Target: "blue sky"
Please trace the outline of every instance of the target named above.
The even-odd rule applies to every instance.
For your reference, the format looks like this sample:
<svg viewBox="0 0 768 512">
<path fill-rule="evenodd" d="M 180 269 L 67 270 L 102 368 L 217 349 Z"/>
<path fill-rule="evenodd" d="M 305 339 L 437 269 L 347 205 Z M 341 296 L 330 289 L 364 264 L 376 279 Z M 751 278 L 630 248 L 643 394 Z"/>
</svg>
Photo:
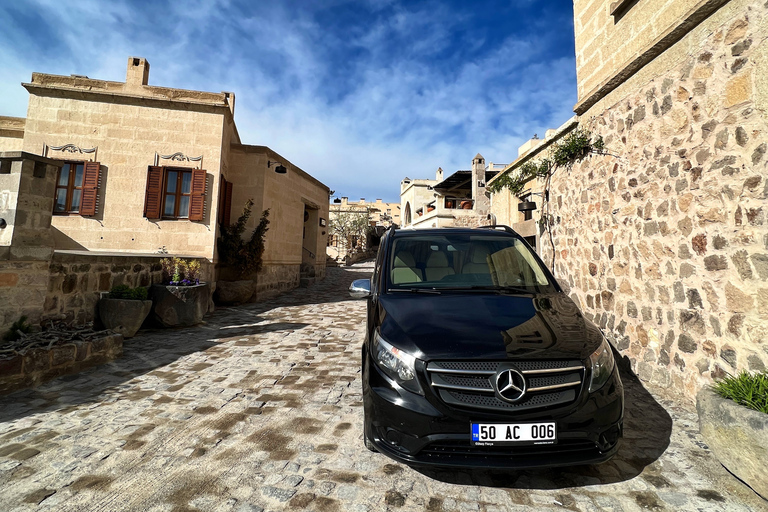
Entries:
<svg viewBox="0 0 768 512">
<path fill-rule="evenodd" d="M 236 120 L 243 143 L 267 145 L 334 189 L 338 196 L 399 201 L 399 182 L 403 177 L 428 178 L 441 166 L 447 173 L 468 168 L 479 151 L 488 162 L 507 163 L 516 158 L 518 146 L 535 134 L 560 125 L 572 115 L 576 89 L 571 0 L 447 1 L 334 0 L 324 1 L 215 0 L 167 1 L 139 0 L 20 0 L 0 3 L 0 51 L 5 69 L 0 79 L 0 115 L 26 116 L 27 94 L 19 83 L 29 81 L 32 71 L 124 81 L 127 56 L 145 57 L 150 63 L 150 84 L 207 91 L 234 91 L 236 95 Z"/>
</svg>

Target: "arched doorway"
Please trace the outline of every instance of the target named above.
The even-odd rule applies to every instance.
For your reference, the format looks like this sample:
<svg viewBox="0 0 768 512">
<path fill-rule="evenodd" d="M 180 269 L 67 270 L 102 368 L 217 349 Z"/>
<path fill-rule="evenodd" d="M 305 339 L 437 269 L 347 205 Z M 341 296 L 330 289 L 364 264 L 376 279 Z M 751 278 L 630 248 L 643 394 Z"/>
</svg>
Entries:
<svg viewBox="0 0 768 512">
<path fill-rule="evenodd" d="M 411 208 L 409 203 L 406 203 L 405 211 L 404 215 L 403 226 L 407 226 L 411 224 Z"/>
</svg>

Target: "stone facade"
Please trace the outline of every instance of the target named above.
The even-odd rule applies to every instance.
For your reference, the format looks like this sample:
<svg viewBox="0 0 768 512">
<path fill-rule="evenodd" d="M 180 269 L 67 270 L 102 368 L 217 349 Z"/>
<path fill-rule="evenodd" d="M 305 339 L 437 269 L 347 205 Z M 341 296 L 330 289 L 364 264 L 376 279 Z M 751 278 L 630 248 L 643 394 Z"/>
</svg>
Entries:
<svg viewBox="0 0 768 512">
<path fill-rule="evenodd" d="M 768 363 L 768 226 L 765 207 L 768 196 L 768 159 L 766 145 L 768 104 L 764 70 L 768 59 L 768 4 L 733 0 L 712 14 L 632 76 L 606 94 L 581 116 L 580 125 L 604 137 L 609 155 L 588 157 L 569 172 L 559 171 L 551 182 L 551 207 L 556 276 L 587 315 L 595 320 L 620 352 L 629 357 L 638 375 L 692 401 L 696 391 L 715 377 L 745 369 L 762 370 Z M 542 233 L 541 248 L 545 262 L 552 261 L 547 232 Z"/>
</svg>

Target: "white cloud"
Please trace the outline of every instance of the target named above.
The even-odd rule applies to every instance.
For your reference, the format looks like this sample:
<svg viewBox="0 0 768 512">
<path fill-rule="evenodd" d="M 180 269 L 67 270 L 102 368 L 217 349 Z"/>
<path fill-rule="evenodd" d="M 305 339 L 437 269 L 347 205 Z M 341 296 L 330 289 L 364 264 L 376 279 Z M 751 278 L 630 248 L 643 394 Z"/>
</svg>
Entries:
<svg viewBox="0 0 768 512">
<path fill-rule="evenodd" d="M 26 92 L 18 84 L 36 71 L 65 74 L 76 73 L 111 80 L 123 80 L 128 55 L 146 57 L 152 65 L 149 83 L 179 88 L 234 91 L 237 95 L 236 119 L 243 143 L 268 145 L 343 195 L 397 200 L 401 178 L 430 177 L 439 165 L 448 172 L 468 167 L 478 151 L 489 161 L 507 163 L 517 155 L 517 147 L 535 133 L 559 125 L 570 116 L 575 97 L 575 75 L 573 58 L 548 58 L 545 30 L 534 39 L 517 37 L 508 31 L 468 30 L 469 18 L 439 2 L 407 8 L 388 0 L 371 0 L 366 4 L 342 1 L 304 4 L 260 2 L 257 7 L 215 0 L 136 6 L 126 0 L 113 2 L 39 0 L 16 9 L 29 18 L 39 17 L 47 27 L 13 27 L 0 38 L 0 51 L 6 56 L 0 88 L 0 115 L 26 115 Z M 368 17 L 339 28 L 333 24 L 334 9 L 363 9 L 368 5 Z M 34 42 L 35 30 L 51 30 L 45 48 Z M 0 15 L 7 16 L 13 7 L 0 7 Z"/>
</svg>

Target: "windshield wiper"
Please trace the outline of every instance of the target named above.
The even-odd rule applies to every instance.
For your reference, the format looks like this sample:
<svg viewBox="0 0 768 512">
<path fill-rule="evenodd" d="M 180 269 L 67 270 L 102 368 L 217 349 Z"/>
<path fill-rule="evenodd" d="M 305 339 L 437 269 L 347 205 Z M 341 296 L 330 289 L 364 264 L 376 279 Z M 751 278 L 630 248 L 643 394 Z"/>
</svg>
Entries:
<svg viewBox="0 0 768 512">
<path fill-rule="evenodd" d="M 441 288 L 441 290 L 460 291 L 493 291 L 498 293 L 521 294 L 532 295 L 536 293 L 527 289 L 509 286 L 505 286 L 471 285 L 473 286 L 459 287 Z"/>
<path fill-rule="evenodd" d="M 387 291 L 394 292 L 401 292 L 418 293 L 441 294 L 439 290 L 432 288 L 418 288 L 412 287 L 414 288 L 391 288 Z"/>
</svg>

